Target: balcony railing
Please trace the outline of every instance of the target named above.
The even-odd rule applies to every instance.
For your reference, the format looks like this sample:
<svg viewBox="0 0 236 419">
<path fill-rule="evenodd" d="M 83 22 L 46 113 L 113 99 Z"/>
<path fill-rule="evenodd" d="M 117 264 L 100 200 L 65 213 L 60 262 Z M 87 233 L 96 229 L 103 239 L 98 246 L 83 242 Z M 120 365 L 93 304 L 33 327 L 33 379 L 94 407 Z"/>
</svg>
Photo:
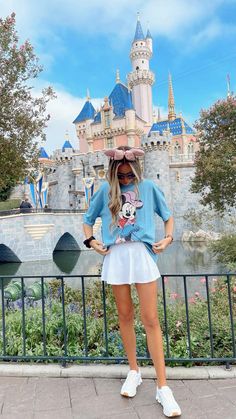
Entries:
<svg viewBox="0 0 236 419">
<path fill-rule="evenodd" d="M 111 288 L 99 280 L 100 275 L 82 275 L 74 276 L 41 277 L 35 276 L 21 277 L 1 276 L 1 319 L 0 360 L 15 361 L 55 361 L 64 363 L 72 361 L 104 361 L 121 362 L 126 360 L 119 334 L 118 325 L 113 317 L 115 310 L 111 303 Z M 183 364 L 190 362 L 197 364 L 206 363 L 224 363 L 228 365 L 236 361 L 235 335 L 236 295 L 236 274 L 162 275 L 160 295 L 158 303 L 159 315 L 163 333 L 166 362 L 171 362 Z M 138 342 L 143 338 L 145 343 L 142 348 L 137 344 L 137 359 L 144 361 L 149 361 L 150 357 L 143 332 L 136 322 L 136 333 Z M 189 285 L 194 280 L 201 281 L 202 293 L 201 297 L 197 291 L 192 302 L 189 296 Z M 67 285 L 69 281 L 76 278 L 79 280 L 79 300 L 75 301 L 75 292 Z M 170 293 L 169 284 L 177 280 L 182 289 L 182 296 L 177 297 L 177 293 Z M 95 294 L 91 296 L 91 284 L 87 284 L 89 280 L 97 280 Z M 180 319 L 176 323 L 173 330 L 173 319 L 170 314 L 179 313 Z M 202 328 L 201 336 L 198 343 L 195 334 L 196 328 Z M 179 348 L 179 355 L 176 355 L 176 348 Z M 226 329 L 222 334 L 222 327 Z M 224 313 L 222 318 L 220 312 Z"/>
<path fill-rule="evenodd" d="M 4 210 L 0 210 L 0 217 L 3 216 L 13 215 L 20 214 L 29 214 L 46 213 L 44 214 L 53 213 L 83 213 L 87 210 L 83 209 L 57 209 L 45 208 L 41 209 L 41 208 L 36 209 L 36 208 L 25 209 L 21 209 L 17 208 L 18 209 Z"/>
</svg>

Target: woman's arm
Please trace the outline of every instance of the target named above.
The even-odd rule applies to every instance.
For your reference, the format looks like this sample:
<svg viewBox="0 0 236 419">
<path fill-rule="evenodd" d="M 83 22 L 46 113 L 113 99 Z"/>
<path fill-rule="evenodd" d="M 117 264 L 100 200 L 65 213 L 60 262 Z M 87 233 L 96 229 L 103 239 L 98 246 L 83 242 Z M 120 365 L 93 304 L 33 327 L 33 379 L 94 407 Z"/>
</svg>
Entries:
<svg viewBox="0 0 236 419">
<path fill-rule="evenodd" d="M 167 238 L 169 241 L 169 245 L 172 241 L 173 235 L 174 223 L 174 219 L 172 215 L 168 220 L 164 222 L 165 230 L 165 236 L 172 236 Z"/>
<path fill-rule="evenodd" d="M 93 227 L 87 224 L 83 224 L 83 229 L 86 239 L 91 238 L 89 237 L 93 236 Z"/>
<path fill-rule="evenodd" d="M 166 237 L 159 241 L 160 242 L 153 243 L 152 249 L 154 253 L 158 254 L 164 251 L 168 245 L 172 242 L 173 238 L 173 234 L 174 222 L 173 216 L 169 216 L 171 217 L 166 221 L 164 223 L 165 232 L 165 236 L 169 236 L 171 237 Z"/>
<path fill-rule="evenodd" d="M 97 252 L 102 255 L 105 255 L 109 253 L 109 249 L 108 251 L 106 247 L 104 247 L 103 243 L 95 239 L 92 239 L 89 243 L 92 248 Z M 89 237 L 93 236 L 93 226 L 91 226 L 87 224 L 83 223 L 83 228 L 86 239 L 91 238 Z"/>
</svg>

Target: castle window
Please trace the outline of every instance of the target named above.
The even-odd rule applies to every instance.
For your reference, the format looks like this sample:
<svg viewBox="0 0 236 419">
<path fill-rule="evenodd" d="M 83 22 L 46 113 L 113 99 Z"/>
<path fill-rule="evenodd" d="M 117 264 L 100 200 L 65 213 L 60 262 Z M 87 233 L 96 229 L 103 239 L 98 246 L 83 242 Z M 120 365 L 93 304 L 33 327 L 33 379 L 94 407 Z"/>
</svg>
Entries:
<svg viewBox="0 0 236 419">
<path fill-rule="evenodd" d="M 194 148 L 193 143 L 189 143 L 188 146 L 188 158 L 193 158 L 194 150 Z"/>
<path fill-rule="evenodd" d="M 180 145 L 177 143 L 176 143 L 174 147 L 174 156 L 177 157 L 180 155 L 181 149 Z"/>
<path fill-rule="evenodd" d="M 157 179 L 160 179 L 160 175 L 161 174 L 157 173 Z"/>
<path fill-rule="evenodd" d="M 139 69 L 138 65 L 136 68 L 136 71 L 140 70 Z"/>
<path fill-rule="evenodd" d="M 108 137 L 106 141 L 107 143 L 107 148 L 113 148 L 114 146 L 114 141 L 113 137 Z"/>
<path fill-rule="evenodd" d="M 111 124 L 110 117 L 110 111 L 108 110 L 109 111 L 105 111 L 104 114 L 104 118 L 105 128 L 109 128 Z"/>
</svg>

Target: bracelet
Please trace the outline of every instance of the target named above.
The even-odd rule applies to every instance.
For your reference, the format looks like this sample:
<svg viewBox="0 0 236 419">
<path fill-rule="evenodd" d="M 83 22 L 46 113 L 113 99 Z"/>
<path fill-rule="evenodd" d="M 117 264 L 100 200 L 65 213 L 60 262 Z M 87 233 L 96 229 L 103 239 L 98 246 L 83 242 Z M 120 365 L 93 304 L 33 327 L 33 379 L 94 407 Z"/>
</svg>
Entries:
<svg viewBox="0 0 236 419">
<path fill-rule="evenodd" d="M 91 248 L 90 242 L 93 240 L 96 240 L 94 236 L 92 236 L 83 241 L 83 243 L 87 248 Z"/>
<path fill-rule="evenodd" d="M 170 245 L 173 241 L 173 236 L 170 234 L 168 234 L 163 237 L 165 238 L 169 238 L 170 236 L 171 240 Z"/>
</svg>

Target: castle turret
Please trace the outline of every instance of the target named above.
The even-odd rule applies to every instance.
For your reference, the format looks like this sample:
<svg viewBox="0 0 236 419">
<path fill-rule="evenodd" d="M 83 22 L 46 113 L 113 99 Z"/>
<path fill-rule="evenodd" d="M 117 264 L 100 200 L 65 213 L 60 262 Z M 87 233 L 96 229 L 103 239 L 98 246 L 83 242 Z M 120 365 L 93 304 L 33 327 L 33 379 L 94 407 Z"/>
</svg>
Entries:
<svg viewBox="0 0 236 419">
<path fill-rule="evenodd" d="M 39 157 L 38 159 L 40 166 L 46 167 L 47 166 L 52 166 L 53 164 L 53 160 L 50 158 L 49 157 L 43 146 L 41 146 L 39 152 Z"/>
<path fill-rule="evenodd" d="M 144 36 L 141 24 L 138 17 L 135 34 L 130 53 L 130 57 L 132 64 L 132 69 L 133 71 L 129 73 L 128 77 L 128 81 L 129 87 L 132 91 L 132 95 L 134 107 L 137 115 L 149 125 L 153 124 L 152 123 L 152 87 L 155 78 L 153 73 L 149 70 L 149 61 L 152 56 L 152 39 L 149 30 L 146 39 Z"/>
<path fill-rule="evenodd" d="M 146 41 L 147 45 L 149 48 L 152 53 L 153 51 L 153 43 L 151 34 L 149 30 L 149 29 L 147 30 Z"/>
<path fill-rule="evenodd" d="M 81 111 L 74 121 L 73 122 L 76 126 L 76 130 L 77 136 L 79 140 L 79 148 L 82 153 L 86 152 L 91 151 L 90 136 L 91 138 L 91 128 L 90 126 L 94 119 L 95 114 L 96 112 L 91 102 L 90 101 L 90 96 L 88 90 L 87 93 L 87 98 L 85 103 Z"/>
</svg>

